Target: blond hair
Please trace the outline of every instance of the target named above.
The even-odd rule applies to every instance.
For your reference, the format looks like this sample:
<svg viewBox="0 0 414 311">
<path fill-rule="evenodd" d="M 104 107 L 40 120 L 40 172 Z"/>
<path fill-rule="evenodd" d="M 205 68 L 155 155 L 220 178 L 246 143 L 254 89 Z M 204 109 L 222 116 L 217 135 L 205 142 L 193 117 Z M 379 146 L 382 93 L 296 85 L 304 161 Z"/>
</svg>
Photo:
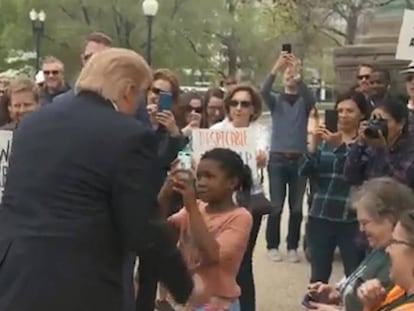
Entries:
<svg viewBox="0 0 414 311">
<path fill-rule="evenodd" d="M 129 88 L 134 88 L 138 91 L 146 89 L 150 85 L 152 78 L 151 69 L 141 55 L 131 50 L 120 48 L 110 48 L 96 54 L 86 63 L 81 72 L 75 85 L 75 92 L 78 93 L 82 91 L 90 91 L 94 92 L 108 100 L 116 102 L 120 99 Z"/>
<path fill-rule="evenodd" d="M 24 92 L 30 92 L 32 93 L 35 100 L 37 102 L 39 101 L 40 93 L 39 87 L 32 80 L 25 77 L 20 77 L 11 81 L 7 91 L 9 98 L 11 98 L 13 94 Z"/>
</svg>

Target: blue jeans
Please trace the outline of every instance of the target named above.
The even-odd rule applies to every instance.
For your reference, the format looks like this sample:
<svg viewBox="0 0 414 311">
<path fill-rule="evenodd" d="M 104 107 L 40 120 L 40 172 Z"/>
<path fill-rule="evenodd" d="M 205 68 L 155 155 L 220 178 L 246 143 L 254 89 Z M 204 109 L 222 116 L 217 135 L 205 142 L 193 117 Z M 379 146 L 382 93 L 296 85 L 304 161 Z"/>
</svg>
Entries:
<svg viewBox="0 0 414 311">
<path fill-rule="evenodd" d="M 302 209 L 303 201 L 306 185 L 306 178 L 298 175 L 299 166 L 302 162 L 302 158 L 292 159 L 279 154 L 271 154 L 269 160 L 268 169 L 270 193 L 272 204 L 275 208 L 268 217 L 266 232 L 267 249 L 278 249 L 280 242 L 280 225 L 284 202 L 286 197 L 286 193 L 287 185 L 289 190 L 288 194 L 289 210 L 290 210 L 287 241 L 287 250 L 296 250 L 299 245 L 302 217 Z"/>
</svg>

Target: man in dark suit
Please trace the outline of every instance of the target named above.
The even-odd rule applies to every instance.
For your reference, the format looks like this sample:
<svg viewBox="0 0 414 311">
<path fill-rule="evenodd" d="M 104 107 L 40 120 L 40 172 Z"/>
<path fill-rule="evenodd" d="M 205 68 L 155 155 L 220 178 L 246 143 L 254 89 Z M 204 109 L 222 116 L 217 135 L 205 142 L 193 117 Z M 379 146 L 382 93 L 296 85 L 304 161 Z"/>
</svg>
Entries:
<svg viewBox="0 0 414 311">
<path fill-rule="evenodd" d="M 195 297 L 200 289 L 198 282 L 194 284 L 176 247 L 166 224 L 157 217 L 156 198 L 160 183 L 157 147 L 153 133 L 145 128 L 132 117 L 136 109 L 137 95 L 150 80 L 150 70 L 143 59 L 135 52 L 123 49 L 108 49 L 95 56 L 83 69 L 77 81 L 78 95 L 62 98 L 58 105 L 46 106 L 28 116 L 20 124 L 14 135 L 8 173 L 0 215 L 0 311 L 43 311 L 48 310 L 71 311 L 120 311 L 123 303 L 122 263 L 127 252 L 151 254 L 157 263 L 160 278 L 178 302 L 183 303 L 191 297 Z"/>
</svg>

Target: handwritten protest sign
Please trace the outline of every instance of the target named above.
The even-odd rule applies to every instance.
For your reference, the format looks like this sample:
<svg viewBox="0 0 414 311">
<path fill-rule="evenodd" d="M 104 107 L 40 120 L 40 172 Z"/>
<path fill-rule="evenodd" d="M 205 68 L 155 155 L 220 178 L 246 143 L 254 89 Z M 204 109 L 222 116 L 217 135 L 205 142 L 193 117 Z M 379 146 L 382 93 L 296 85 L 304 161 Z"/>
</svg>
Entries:
<svg viewBox="0 0 414 311">
<path fill-rule="evenodd" d="M 9 159 L 11 148 L 13 132 L 11 131 L 6 131 L 0 130 L 0 203 L 2 198 L 6 179 L 7 175 Z"/>
<path fill-rule="evenodd" d="M 400 32 L 398 44 L 396 54 L 396 59 L 401 60 L 414 60 L 414 10 L 407 10 L 407 8 L 404 12 L 403 20 Z"/>
<path fill-rule="evenodd" d="M 200 158 L 205 152 L 215 148 L 228 148 L 240 154 L 245 164 L 249 165 L 254 175 L 257 171 L 256 160 L 256 150 L 255 137 L 249 128 L 241 128 L 239 129 L 231 129 L 219 130 L 201 129 L 193 130 L 192 135 L 192 147 L 194 152 L 193 156 L 195 161 L 198 162 Z"/>
</svg>

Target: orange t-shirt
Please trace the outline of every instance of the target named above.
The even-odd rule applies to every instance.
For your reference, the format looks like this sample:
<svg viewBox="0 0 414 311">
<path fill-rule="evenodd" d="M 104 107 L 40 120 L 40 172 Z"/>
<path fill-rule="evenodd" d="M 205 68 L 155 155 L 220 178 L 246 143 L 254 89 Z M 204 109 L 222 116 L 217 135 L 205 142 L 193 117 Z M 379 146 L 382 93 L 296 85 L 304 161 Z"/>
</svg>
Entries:
<svg viewBox="0 0 414 311">
<path fill-rule="evenodd" d="M 226 212 L 214 213 L 206 213 L 206 203 L 198 201 L 199 209 L 209 231 L 214 234 L 215 239 L 219 245 L 219 262 L 214 265 L 204 265 L 199 252 L 192 238 L 188 211 L 184 208 L 170 217 L 168 221 L 178 228 L 180 232 L 178 246 L 182 253 L 190 270 L 200 276 L 204 282 L 209 296 L 213 300 L 216 298 L 223 298 L 230 302 L 236 299 L 240 296 L 240 289 L 236 282 L 236 278 L 249 238 L 250 232 L 252 225 L 252 215 L 244 208 L 237 208 Z"/>
</svg>

